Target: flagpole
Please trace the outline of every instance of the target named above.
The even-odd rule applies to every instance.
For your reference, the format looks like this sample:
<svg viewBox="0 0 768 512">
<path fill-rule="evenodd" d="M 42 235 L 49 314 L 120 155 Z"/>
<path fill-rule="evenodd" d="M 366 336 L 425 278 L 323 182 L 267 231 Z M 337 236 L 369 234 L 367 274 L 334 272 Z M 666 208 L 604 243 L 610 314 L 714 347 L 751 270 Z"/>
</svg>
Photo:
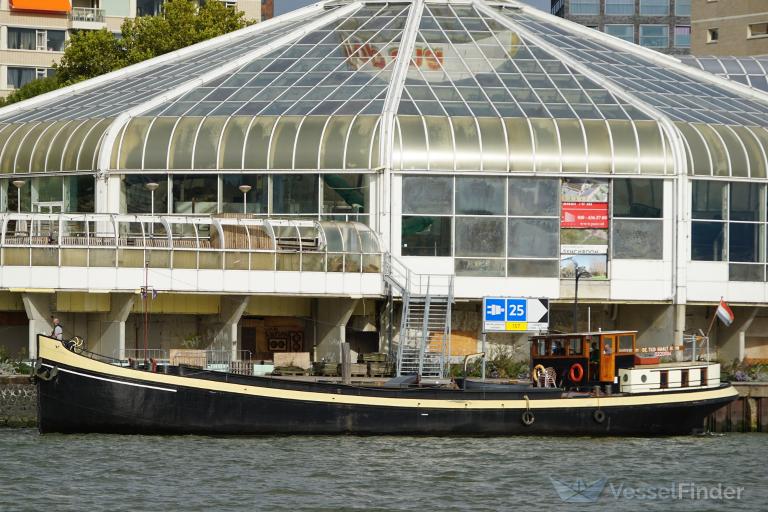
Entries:
<svg viewBox="0 0 768 512">
<path fill-rule="evenodd" d="M 719 305 L 715 307 L 715 310 L 707 331 L 706 332 L 705 336 L 708 340 L 712 327 L 713 328 L 715 321 L 717 317 L 717 307 L 718 309 L 720 303 L 717 304 Z M 722 299 L 722 295 L 720 301 L 722 302 L 723 298 Z"/>
</svg>

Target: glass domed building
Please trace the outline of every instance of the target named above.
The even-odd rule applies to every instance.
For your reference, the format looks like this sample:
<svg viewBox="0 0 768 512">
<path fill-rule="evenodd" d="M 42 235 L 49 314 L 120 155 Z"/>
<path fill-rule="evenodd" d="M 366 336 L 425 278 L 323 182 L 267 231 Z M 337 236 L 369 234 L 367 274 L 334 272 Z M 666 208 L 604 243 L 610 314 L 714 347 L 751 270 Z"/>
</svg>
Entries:
<svg viewBox="0 0 768 512">
<path fill-rule="evenodd" d="M 711 305 L 724 297 L 735 306 L 753 307 L 766 301 L 766 170 L 768 166 L 768 94 L 685 65 L 678 60 L 513 2 L 416 0 L 399 3 L 328 1 L 100 77 L 0 109 L 0 204 L 3 210 L 1 286 L 17 304 L 13 289 L 26 290 L 25 311 L 30 316 L 31 289 L 53 289 L 57 295 L 98 289 L 114 295 L 138 288 L 143 265 L 157 269 L 160 293 L 237 294 L 252 298 L 265 294 L 289 301 L 335 297 L 382 302 L 388 266 L 374 256 L 387 253 L 416 275 L 452 275 L 453 330 L 471 341 L 479 333 L 479 299 L 491 295 L 549 297 L 553 305 L 551 323 L 569 326 L 576 273 L 581 277 L 580 300 L 592 304 L 591 326 L 638 328 L 641 343 L 667 345 L 687 329 L 707 327 Z M 729 354 L 758 357 L 765 348 L 751 339 L 748 323 L 745 342 L 738 325 L 718 332 L 720 347 Z M 227 276 L 229 272 L 274 272 L 274 287 L 265 287 Z M 35 255 L 35 229 L 55 223 L 57 236 L 47 238 L 48 259 Z M 111 276 L 83 284 L 63 278 L 70 266 Z M 285 316 L 316 316 L 318 307 L 285 308 Z M 306 248 L 323 247 L 323 257 L 308 257 Z M 303 273 L 326 275 L 310 286 Z M 347 280 L 359 273 L 355 286 L 329 284 Z M 255 258 L 255 251 L 269 249 L 276 254 Z M 301 256 L 285 256 L 292 242 Z M 191 312 L 224 311 L 220 305 Z M 582 310 L 579 329 L 589 324 Z M 156 248 L 158 232 L 168 239 Z M 29 279 L 17 277 L 26 266 Z M 128 259 L 129 248 L 142 252 Z"/>
</svg>

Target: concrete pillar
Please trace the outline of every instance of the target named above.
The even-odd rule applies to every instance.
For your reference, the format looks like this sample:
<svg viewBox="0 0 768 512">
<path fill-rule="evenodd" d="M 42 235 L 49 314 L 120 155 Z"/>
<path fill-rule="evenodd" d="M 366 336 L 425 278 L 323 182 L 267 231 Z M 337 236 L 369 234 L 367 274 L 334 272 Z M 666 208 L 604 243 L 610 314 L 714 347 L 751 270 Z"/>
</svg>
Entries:
<svg viewBox="0 0 768 512">
<path fill-rule="evenodd" d="M 113 293 L 111 296 L 111 306 L 109 312 L 100 314 L 99 323 L 99 331 L 100 335 L 98 340 L 87 340 L 92 350 L 105 356 L 125 358 L 125 323 L 134 305 L 137 295 L 126 293 Z"/>
<path fill-rule="evenodd" d="M 314 317 L 316 328 L 315 352 L 314 359 L 318 361 L 323 359 L 341 362 L 341 344 L 346 342 L 345 336 L 346 326 L 357 305 L 359 299 L 343 298 L 321 298 L 316 300 Z"/>
<path fill-rule="evenodd" d="M 207 327 L 213 331 L 213 347 L 231 351 L 233 361 L 238 359 L 238 324 L 240 319 L 247 308 L 250 298 L 247 296 L 222 296 L 220 300 L 220 309 L 219 313 Z"/>
<path fill-rule="evenodd" d="M 29 322 L 28 338 L 29 354 L 30 358 L 37 358 L 37 334 L 44 334 L 49 335 L 53 328 L 51 320 L 51 306 L 52 294 L 36 293 L 22 293 L 22 299 Z"/>
<path fill-rule="evenodd" d="M 683 338 L 686 327 L 686 304 L 674 304 L 674 337 L 672 345 L 681 345 L 683 342 Z"/>
<path fill-rule="evenodd" d="M 745 351 L 745 347 L 746 333 L 751 326 L 758 312 L 758 307 L 752 308 L 736 308 L 734 313 L 735 319 L 731 326 L 725 327 L 716 320 L 718 323 L 718 332 L 719 344 L 718 351 L 720 358 L 724 361 L 743 360 Z"/>
</svg>

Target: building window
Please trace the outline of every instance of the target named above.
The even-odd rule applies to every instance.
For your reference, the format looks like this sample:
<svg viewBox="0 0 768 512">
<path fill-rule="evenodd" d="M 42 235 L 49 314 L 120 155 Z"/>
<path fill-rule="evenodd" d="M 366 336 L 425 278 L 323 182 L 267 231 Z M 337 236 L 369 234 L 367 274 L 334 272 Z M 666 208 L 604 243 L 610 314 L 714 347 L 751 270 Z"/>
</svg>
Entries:
<svg viewBox="0 0 768 512">
<path fill-rule="evenodd" d="M 676 0 L 675 5 L 675 16 L 682 17 L 691 17 L 691 0 Z"/>
<path fill-rule="evenodd" d="M 12 27 L 8 27 L 8 49 L 14 49 L 40 51 L 64 51 L 65 31 L 39 29 L 41 30 Z"/>
<path fill-rule="evenodd" d="M 764 22 L 762 23 L 748 24 L 748 38 L 757 38 L 764 37 L 768 36 L 768 22 Z"/>
<path fill-rule="evenodd" d="M 665 25 L 641 25 L 639 42 L 641 46 L 652 48 L 665 48 L 669 47 L 669 26 Z"/>
<path fill-rule="evenodd" d="M 604 27 L 604 32 L 608 34 L 622 39 L 631 43 L 635 43 L 635 29 L 634 25 L 628 24 L 614 24 L 608 25 L 607 23 Z"/>
<path fill-rule="evenodd" d="M 319 198 L 318 193 L 318 176 L 310 174 L 300 174 L 296 175 L 273 175 L 272 180 L 272 214 L 310 215 L 316 218 L 319 210 L 318 205 Z"/>
<path fill-rule="evenodd" d="M 641 16 L 665 16 L 669 15 L 669 0 L 640 0 L 640 7 L 639 11 Z"/>
<path fill-rule="evenodd" d="M 7 67 L 7 86 L 10 88 L 15 88 L 17 89 L 36 79 L 51 76 L 55 73 L 55 70 L 48 68 L 34 68 L 12 67 Z"/>
<path fill-rule="evenodd" d="M 766 209 L 765 186 L 755 183 L 724 183 L 705 181 L 693 181 L 693 189 L 691 251 L 691 260 L 708 261 L 729 261 L 729 281 L 761 281 L 765 280 Z"/>
<path fill-rule="evenodd" d="M 635 0 L 606 0 L 605 5 L 605 15 L 628 15 L 630 16 L 635 14 Z"/>
<path fill-rule="evenodd" d="M 707 43 L 716 43 L 719 39 L 719 28 L 713 28 L 707 30 Z"/>
<path fill-rule="evenodd" d="M 571 0 L 570 5 L 570 15 L 600 15 L 600 0 Z"/>
<path fill-rule="evenodd" d="M 268 191 L 267 183 L 268 177 L 261 175 L 231 175 L 227 174 L 222 176 L 222 212 L 229 213 L 238 213 L 242 214 L 244 210 L 249 214 L 263 214 L 267 213 L 268 204 L 267 189 Z M 242 186 L 248 186 L 251 188 L 245 194 L 240 188 Z"/>
<path fill-rule="evenodd" d="M 370 196 L 370 174 L 321 174 L 322 190 L 322 219 L 340 221 L 354 221 L 368 224 L 368 208 Z"/>
<path fill-rule="evenodd" d="M 168 175 L 132 174 L 124 176 L 122 189 L 123 201 L 126 213 L 149 213 L 153 210 L 155 214 L 168 214 L 167 190 L 168 192 Z M 147 186 L 150 183 L 156 183 L 158 186 L 153 194 Z"/>
<path fill-rule="evenodd" d="M 401 255 L 406 256 L 451 256 L 452 244 L 453 178 L 447 177 L 404 177 L 402 181 L 403 214 L 401 229 Z"/>
<path fill-rule="evenodd" d="M 663 184 L 662 180 L 638 179 L 616 179 L 613 183 L 613 232 L 612 241 L 613 257 L 621 259 L 649 259 L 658 260 L 663 258 Z"/>
<path fill-rule="evenodd" d="M 508 192 L 509 196 L 507 238 L 507 275 L 515 277 L 557 277 L 559 271 L 560 233 L 560 179 L 550 179 L 514 178 L 509 180 Z"/>
<path fill-rule="evenodd" d="M 691 39 L 691 26 L 675 26 L 674 46 L 680 48 L 689 48 Z"/>
</svg>

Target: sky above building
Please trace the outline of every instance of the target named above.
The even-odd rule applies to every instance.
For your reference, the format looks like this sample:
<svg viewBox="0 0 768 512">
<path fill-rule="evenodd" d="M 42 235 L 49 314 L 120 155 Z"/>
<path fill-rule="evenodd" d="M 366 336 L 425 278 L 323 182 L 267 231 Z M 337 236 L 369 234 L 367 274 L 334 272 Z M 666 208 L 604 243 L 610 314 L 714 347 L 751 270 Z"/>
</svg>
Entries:
<svg viewBox="0 0 768 512">
<path fill-rule="evenodd" d="M 274 15 L 277 16 L 293 10 L 316 2 L 318 0 L 274 0 Z M 550 7 L 550 0 L 520 0 L 526 3 L 532 5 L 543 10 L 548 11 Z"/>
</svg>

